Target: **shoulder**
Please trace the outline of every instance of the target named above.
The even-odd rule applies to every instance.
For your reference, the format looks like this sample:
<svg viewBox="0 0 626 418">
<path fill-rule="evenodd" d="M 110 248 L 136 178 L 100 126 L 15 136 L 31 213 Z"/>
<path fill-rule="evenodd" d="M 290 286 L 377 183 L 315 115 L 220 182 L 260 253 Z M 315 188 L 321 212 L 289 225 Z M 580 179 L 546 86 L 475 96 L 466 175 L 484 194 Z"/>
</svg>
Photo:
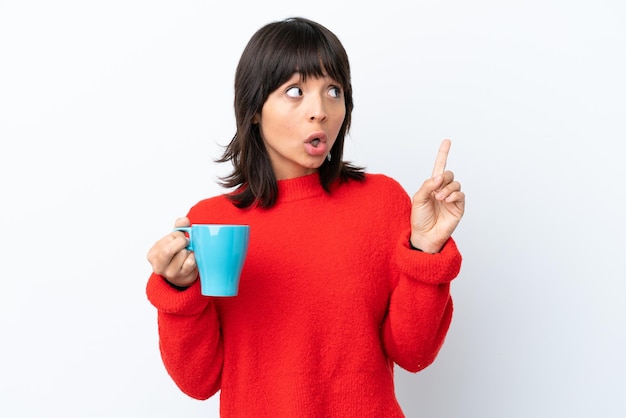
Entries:
<svg viewBox="0 0 626 418">
<path fill-rule="evenodd" d="M 391 189 L 404 192 L 403 188 L 398 181 L 384 174 L 376 173 L 366 173 L 366 183 L 369 183 L 373 187 L 378 187 L 387 189 Z"/>
<path fill-rule="evenodd" d="M 350 181 L 341 185 L 338 190 L 340 194 L 342 189 L 345 194 L 349 196 L 358 196 L 359 199 L 366 201 L 373 205 L 383 205 L 388 204 L 394 206 L 406 202 L 410 200 L 409 195 L 398 181 L 384 174 L 374 173 L 366 173 L 364 181 Z"/>
<path fill-rule="evenodd" d="M 212 223 L 229 222 L 229 219 L 237 213 L 241 211 L 227 198 L 225 194 L 221 194 L 198 201 L 198 202 L 191 207 L 188 213 L 189 218 L 192 223 Z"/>
<path fill-rule="evenodd" d="M 345 206 L 351 209 L 350 213 L 358 213 L 358 218 L 372 225 L 377 225 L 388 233 L 395 228 L 401 229 L 406 227 L 406 223 L 410 216 L 411 206 L 411 198 L 398 181 L 384 174 L 378 174 L 366 173 L 365 180 L 361 182 L 349 182 L 339 196 Z"/>
<path fill-rule="evenodd" d="M 363 183 L 363 187 L 368 190 L 379 195 L 391 198 L 405 199 L 408 195 L 406 191 L 400 183 L 395 179 L 384 174 L 376 173 L 367 173 L 365 180 Z"/>
</svg>

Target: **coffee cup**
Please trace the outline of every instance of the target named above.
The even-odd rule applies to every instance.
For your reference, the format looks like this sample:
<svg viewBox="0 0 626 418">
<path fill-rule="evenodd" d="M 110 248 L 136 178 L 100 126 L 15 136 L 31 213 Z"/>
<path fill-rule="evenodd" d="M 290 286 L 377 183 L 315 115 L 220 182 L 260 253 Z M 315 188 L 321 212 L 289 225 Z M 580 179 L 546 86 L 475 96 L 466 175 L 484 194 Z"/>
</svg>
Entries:
<svg viewBox="0 0 626 418">
<path fill-rule="evenodd" d="M 236 296 L 238 293 L 240 277 L 247 253 L 249 241 L 249 225 L 205 224 L 194 224 L 188 227 L 178 227 L 173 230 L 182 231 L 187 233 L 189 241 L 187 249 L 193 251 L 198 269 L 202 295 L 209 296 Z"/>
</svg>

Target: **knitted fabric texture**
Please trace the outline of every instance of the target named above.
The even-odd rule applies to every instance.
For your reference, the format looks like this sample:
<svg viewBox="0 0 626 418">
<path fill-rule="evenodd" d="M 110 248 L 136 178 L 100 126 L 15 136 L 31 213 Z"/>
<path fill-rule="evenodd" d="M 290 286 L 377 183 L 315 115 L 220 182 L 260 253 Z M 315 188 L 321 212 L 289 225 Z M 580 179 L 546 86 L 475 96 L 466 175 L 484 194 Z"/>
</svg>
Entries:
<svg viewBox="0 0 626 418">
<path fill-rule="evenodd" d="M 334 183 L 330 195 L 321 188 L 317 174 L 303 177 L 280 181 L 277 205 L 270 209 L 238 209 L 222 195 L 198 202 L 188 213 L 191 223 L 249 224 L 251 228 L 248 255 L 243 269 L 238 296 L 223 298 L 201 297 L 198 281 L 184 291 L 174 289 L 160 276 L 152 274 L 147 283 L 147 297 L 157 309 L 159 340 L 162 360 L 171 378 L 184 393 L 196 399 L 206 399 L 219 392 L 221 417 L 312 417 L 404 417 L 394 392 L 394 364 L 414 373 L 431 364 L 442 346 L 452 318 L 450 283 L 459 273 L 462 258 L 451 237 L 439 254 L 429 254 L 409 249 L 411 200 L 409 196 L 395 180 L 381 174 L 368 174 L 365 182 Z"/>
</svg>

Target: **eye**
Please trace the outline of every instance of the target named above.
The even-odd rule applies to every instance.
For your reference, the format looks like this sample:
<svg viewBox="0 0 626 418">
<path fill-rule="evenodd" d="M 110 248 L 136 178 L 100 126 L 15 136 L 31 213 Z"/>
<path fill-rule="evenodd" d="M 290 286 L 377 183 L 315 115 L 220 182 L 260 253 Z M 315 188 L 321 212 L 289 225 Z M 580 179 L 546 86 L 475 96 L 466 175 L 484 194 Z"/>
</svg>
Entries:
<svg viewBox="0 0 626 418">
<path fill-rule="evenodd" d="M 341 88 L 336 86 L 332 86 L 329 90 L 329 95 L 334 98 L 338 98 L 341 97 Z"/>
<path fill-rule="evenodd" d="M 300 87 L 291 87 L 286 90 L 286 94 L 290 97 L 297 97 L 302 96 L 302 89 L 298 88 Z"/>
</svg>

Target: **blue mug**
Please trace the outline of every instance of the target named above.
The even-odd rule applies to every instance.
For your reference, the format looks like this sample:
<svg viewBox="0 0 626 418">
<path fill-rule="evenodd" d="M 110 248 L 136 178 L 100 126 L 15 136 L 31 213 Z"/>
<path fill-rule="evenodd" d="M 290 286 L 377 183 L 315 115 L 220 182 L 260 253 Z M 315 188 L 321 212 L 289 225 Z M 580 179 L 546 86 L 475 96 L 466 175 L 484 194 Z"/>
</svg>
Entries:
<svg viewBox="0 0 626 418">
<path fill-rule="evenodd" d="M 188 233 L 189 243 L 186 249 L 193 251 L 198 269 L 201 286 L 201 294 L 207 296 L 236 296 L 238 293 L 240 277 L 247 253 L 249 241 L 249 225 L 201 224 L 194 224 L 189 227 L 178 227 L 173 230 L 182 231 Z"/>
</svg>

